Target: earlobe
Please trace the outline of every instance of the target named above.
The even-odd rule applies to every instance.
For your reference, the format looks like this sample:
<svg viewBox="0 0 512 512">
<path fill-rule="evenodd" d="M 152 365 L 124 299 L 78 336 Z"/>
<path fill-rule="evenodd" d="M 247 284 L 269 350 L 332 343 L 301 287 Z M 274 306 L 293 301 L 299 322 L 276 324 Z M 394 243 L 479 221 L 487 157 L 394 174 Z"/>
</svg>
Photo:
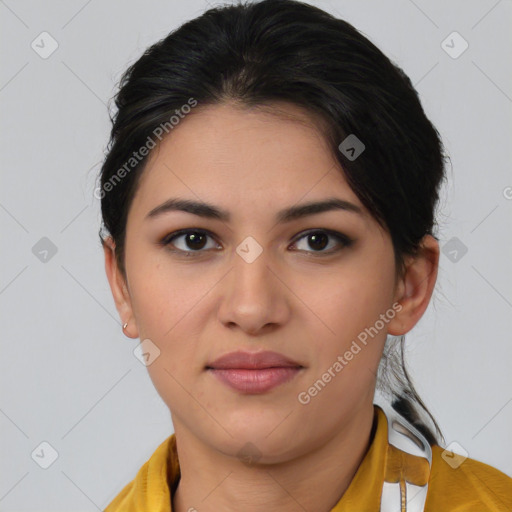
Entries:
<svg viewBox="0 0 512 512">
<path fill-rule="evenodd" d="M 118 266 L 115 254 L 115 244 L 111 237 L 107 237 L 103 246 L 105 258 L 105 269 L 115 304 L 121 320 L 122 329 L 125 335 L 131 338 L 138 338 L 138 333 L 137 328 L 135 324 L 129 291 L 124 277 Z"/>
<path fill-rule="evenodd" d="M 401 304 L 401 309 L 388 325 L 388 334 L 397 336 L 405 334 L 413 328 L 421 318 L 428 306 L 432 295 L 437 277 L 439 258 L 439 246 L 437 241 L 432 235 L 425 235 L 420 245 L 417 255 L 409 258 L 402 278 L 396 290 L 395 300 Z"/>
</svg>

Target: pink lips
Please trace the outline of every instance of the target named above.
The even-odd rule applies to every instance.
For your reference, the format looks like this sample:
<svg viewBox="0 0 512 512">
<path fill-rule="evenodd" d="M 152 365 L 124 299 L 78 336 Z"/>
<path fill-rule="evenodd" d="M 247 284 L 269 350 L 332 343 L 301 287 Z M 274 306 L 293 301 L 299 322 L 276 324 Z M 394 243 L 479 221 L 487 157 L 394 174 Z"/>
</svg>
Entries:
<svg viewBox="0 0 512 512">
<path fill-rule="evenodd" d="M 206 365 L 206 369 L 211 372 L 224 383 L 234 389 L 243 393 L 254 394 L 266 392 L 292 379 L 304 367 L 298 363 L 278 353 L 268 351 L 255 353 L 251 353 L 238 351 L 227 354 Z"/>
</svg>

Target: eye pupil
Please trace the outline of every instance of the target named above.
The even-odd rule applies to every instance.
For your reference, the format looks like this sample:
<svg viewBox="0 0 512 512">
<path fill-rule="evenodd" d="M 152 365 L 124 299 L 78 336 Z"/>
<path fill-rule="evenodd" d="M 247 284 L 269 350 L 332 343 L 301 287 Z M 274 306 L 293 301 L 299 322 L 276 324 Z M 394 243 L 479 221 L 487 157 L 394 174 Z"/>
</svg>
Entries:
<svg viewBox="0 0 512 512">
<path fill-rule="evenodd" d="M 327 246 L 328 236 L 326 233 L 314 233 L 309 235 L 310 245 L 312 248 L 320 250 L 325 248 Z"/>
<path fill-rule="evenodd" d="M 192 232 L 190 233 L 185 235 L 187 245 L 193 249 L 201 249 L 204 247 L 205 243 L 205 235 L 202 233 L 196 232 Z"/>
</svg>

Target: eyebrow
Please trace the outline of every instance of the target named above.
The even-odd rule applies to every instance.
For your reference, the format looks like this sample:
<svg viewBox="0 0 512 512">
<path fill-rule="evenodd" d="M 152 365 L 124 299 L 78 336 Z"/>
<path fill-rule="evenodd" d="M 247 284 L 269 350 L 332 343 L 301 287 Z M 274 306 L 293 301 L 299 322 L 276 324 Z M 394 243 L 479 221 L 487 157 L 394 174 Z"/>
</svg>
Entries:
<svg viewBox="0 0 512 512">
<path fill-rule="evenodd" d="M 363 210 L 358 206 L 348 201 L 333 197 L 320 201 L 305 203 L 287 208 L 280 211 L 276 214 L 276 223 L 284 223 L 308 216 L 334 210 L 341 210 L 358 214 L 363 216 Z M 187 199 L 171 198 L 153 209 L 146 215 L 146 219 L 151 219 L 172 211 L 181 211 L 193 214 L 201 217 L 220 220 L 228 223 L 231 217 L 229 212 L 219 207 L 208 203 Z"/>
</svg>

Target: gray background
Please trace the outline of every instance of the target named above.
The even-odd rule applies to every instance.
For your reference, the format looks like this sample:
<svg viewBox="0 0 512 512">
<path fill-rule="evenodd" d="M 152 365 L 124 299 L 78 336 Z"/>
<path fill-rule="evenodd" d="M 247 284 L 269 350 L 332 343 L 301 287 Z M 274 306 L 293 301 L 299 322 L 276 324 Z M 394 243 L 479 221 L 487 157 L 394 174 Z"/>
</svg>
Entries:
<svg viewBox="0 0 512 512">
<path fill-rule="evenodd" d="M 2 182 L 0 202 L 2 237 L 0 293 L 2 336 L 0 379 L 0 511 L 99 511 L 109 503 L 172 430 L 169 412 L 153 387 L 144 365 L 132 354 L 139 341 L 124 337 L 104 271 L 103 255 L 97 234 L 100 224 L 99 201 L 92 196 L 110 127 L 106 105 L 123 70 L 141 55 L 145 48 L 208 7 L 208 1 L 87 1 L 48 2 L 0 0 L 2 64 L 0 70 Z M 407 335 L 409 365 L 420 393 L 442 427 L 448 444 L 455 440 L 473 457 L 512 475 L 512 384 L 510 366 L 512 355 L 512 214 L 511 136 L 512 132 L 511 1 L 336 0 L 310 2 L 351 22 L 405 70 L 417 88 L 428 116 L 440 131 L 453 163 L 440 205 L 440 240 L 443 247 L 438 282 L 431 306 L 416 328 Z M 59 454 L 54 463 L 45 470 L 30 456 L 46 440 Z M 456 30 L 470 45 L 457 59 L 447 53 L 441 43 Z M 43 47 L 39 34 L 45 30 L 59 43 L 56 51 L 45 60 L 30 46 L 33 41 Z M 45 237 L 57 248 L 42 260 Z M 452 54 L 461 50 L 461 39 L 448 39 Z M 51 456 L 48 447 L 38 460 Z"/>
</svg>

